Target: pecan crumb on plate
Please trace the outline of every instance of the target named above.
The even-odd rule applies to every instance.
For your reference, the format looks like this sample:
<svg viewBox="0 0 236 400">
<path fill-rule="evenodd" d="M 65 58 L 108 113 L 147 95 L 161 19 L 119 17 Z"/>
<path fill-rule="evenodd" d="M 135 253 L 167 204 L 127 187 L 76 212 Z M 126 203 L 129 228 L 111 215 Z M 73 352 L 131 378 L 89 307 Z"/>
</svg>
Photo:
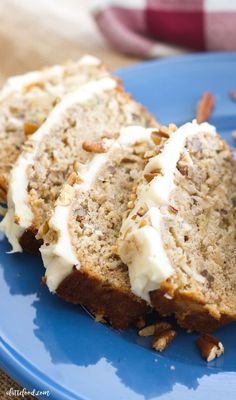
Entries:
<svg viewBox="0 0 236 400">
<path fill-rule="evenodd" d="M 215 102 L 215 99 L 212 93 L 208 92 L 204 92 L 197 105 L 197 107 L 196 118 L 198 123 L 201 123 L 208 120 L 212 113 Z"/>
<path fill-rule="evenodd" d="M 174 339 L 176 337 L 177 333 L 175 330 L 169 329 L 170 330 L 165 330 L 165 331 L 160 333 L 159 335 L 155 337 L 153 343 L 152 342 L 152 347 L 157 351 L 161 352 L 165 350 L 170 344 Z"/>
<path fill-rule="evenodd" d="M 232 133 L 232 137 L 235 141 L 236 139 L 236 131 L 235 129 Z"/>
<path fill-rule="evenodd" d="M 229 95 L 232 100 L 236 100 L 236 91 L 231 91 L 229 94 Z"/>
<path fill-rule="evenodd" d="M 197 341 L 197 344 L 200 350 L 202 357 L 208 362 L 213 361 L 216 357 L 220 357 L 224 352 L 224 347 L 222 343 L 215 337 L 211 335 L 207 334 L 203 334 Z"/>
</svg>

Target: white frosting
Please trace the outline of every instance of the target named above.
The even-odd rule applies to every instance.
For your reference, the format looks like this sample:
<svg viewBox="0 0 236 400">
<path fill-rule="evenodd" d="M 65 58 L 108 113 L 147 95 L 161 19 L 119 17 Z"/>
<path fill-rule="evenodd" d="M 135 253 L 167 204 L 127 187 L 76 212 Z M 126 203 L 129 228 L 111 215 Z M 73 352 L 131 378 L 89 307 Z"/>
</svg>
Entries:
<svg viewBox="0 0 236 400">
<path fill-rule="evenodd" d="M 20 238 L 24 232 L 24 228 L 21 227 L 13 222 L 15 217 L 14 209 L 10 207 L 3 220 L 1 221 L 0 226 L 0 230 L 5 233 L 12 247 L 12 249 L 9 253 L 19 252 L 23 251 L 19 243 Z"/>
<path fill-rule="evenodd" d="M 138 200 L 134 208 L 122 225 L 119 248 L 119 254 L 123 262 L 128 265 L 132 292 L 149 302 L 149 292 L 159 288 L 161 283 L 173 274 L 173 268 L 167 256 L 161 234 L 162 222 L 163 218 L 160 209 L 161 205 L 168 205 L 170 195 L 175 186 L 174 183 L 174 176 L 177 163 L 184 149 L 187 137 L 205 132 L 215 134 L 215 128 L 207 123 L 198 124 L 195 122 L 185 124 L 173 133 L 165 144 L 161 153 L 151 158 L 144 170 L 144 174 L 150 173 L 151 171 L 160 170 L 161 174 L 152 179 L 149 184 L 144 178 L 137 191 Z M 143 217 L 136 220 L 131 218 L 144 206 L 149 210 Z M 142 227 L 138 225 L 142 219 L 147 220 L 149 224 Z"/>
<path fill-rule="evenodd" d="M 105 153 L 101 153 L 103 154 L 98 154 L 92 158 L 92 159 L 88 164 L 84 164 L 80 165 L 78 173 L 82 180 L 82 183 L 80 184 L 75 185 L 75 188 L 80 188 L 85 191 L 89 189 L 92 185 L 93 182 L 96 177 L 98 171 L 103 167 L 107 160 L 107 154 Z"/>
<path fill-rule="evenodd" d="M 117 83 L 114 79 L 107 77 L 97 81 L 92 81 L 79 88 L 78 90 L 64 97 L 52 111 L 47 119 L 36 132 L 32 135 L 27 143 L 31 146 L 31 150 L 23 151 L 19 157 L 12 171 L 10 176 L 8 198 L 8 203 L 9 207 L 6 216 L 0 224 L 0 230 L 4 231 L 10 243 L 11 243 L 13 252 L 22 250 L 18 242 L 19 236 L 19 228 L 24 229 L 24 230 L 30 227 L 33 221 L 33 215 L 28 200 L 28 194 L 27 190 L 28 182 L 27 170 L 30 165 L 32 165 L 40 143 L 44 136 L 49 135 L 53 127 L 59 123 L 61 118 L 64 114 L 73 104 L 84 103 L 96 94 L 112 90 L 116 87 Z M 18 223 L 17 225 L 14 221 L 17 215 Z"/>
<path fill-rule="evenodd" d="M 60 78 L 63 74 L 67 66 L 65 65 L 53 65 L 55 66 L 45 69 L 40 70 L 42 71 L 32 71 L 27 73 L 23 75 L 19 75 L 15 76 L 9 78 L 6 83 L 3 87 L 0 93 L 0 100 L 12 93 L 15 92 L 21 91 L 25 86 L 38 81 L 42 80 L 47 80 L 51 78 L 56 77 Z M 85 55 L 73 64 L 82 65 L 98 65 L 102 62 L 97 58 L 90 55 Z"/>
<path fill-rule="evenodd" d="M 49 224 L 58 234 L 57 244 L 43 245 L 40 249 L 46 271 L 47 284 L 51 292 L 55 292 L 58 286 L 63 280 L 67 276 L 72 272 L 74 264 L 78 270 L 80 267 L 80 261 L 76 257 L 71 243 L 70 234 L 68 227 L 68 220 L 71 204 L 64 206 L 60 205 L 60 198 L 59 201 L 55 208 L 53 216 L 49 222 Z M 106 153 L 94 155 L 92 159 L 88 164 L 80 166 L 78 173 L 82 181 L 80 184 L 75 184 L 73 187 L 75 191 L 78 190 L 88 191 L 91 187 L 100 171 L 105 165 L 108 160 L 110 152 L 114 150 L 114 148 L 122 146 L 128 146 L 140 141 L 147 140 L 153 145 L 151 138 L 152 129 L 147 129 L 137 126 L 130 126 L 132 127 L 123 128 L 117 140 L 108 140 L 109 149 Z M 67 190 L 68 186 L 64 189 Z"/>
<path fill-rule="evenodd" d="M 148 225 L 136 230 L 133 235 L 128 235 L 125 245 L 122 249 L 121 254 L 125 260 L 126 263 L 129 267 L 129 274 L 133 292 L 137 295 L 143 294 L 141 297 L 149 302 L 149 292 L 157 288 L 157 282 L 163 281 L 171 275 L 173 270 L 171 266 L 165 250 L 163 244 L 161 232 L 159 228 L 161 223 L 162 216 L 159 209 L 152 207 L 145 216 L 150 218 L 151 225 Z M 135 246 L 132 244 L 135 237 Z M 157 268 L 157 265 L 161 265 L 161 268 Z"/>
<path fill-rule="evenodd" d="M 96 65 L 94 66 L 101 64 L 100 58 L 99 60 L 97 57 L 90 55 L 84 55 L 78 62 L 79 65 Z"/>
<path fill-rule="evenodd" d="M 54 213 L 52 217 L 49 222 L 49 226 L 57 232 L 58 232 L 59 236 L 57 243 L 49 246 L 41 246 L 40 250 L 44 263 L 48 266 L 48 270 L 46 275 L 47 279 L 47 284 L 50 290 L 50 291 L 54 292 L 63 279 L 70 274 L 74 265 L 79 267 L 79 263 L 73 250 L 68 232 L 68 220 L 70 209 L 71 208 L 58 205 L 55 208 Z"/>
</svg>

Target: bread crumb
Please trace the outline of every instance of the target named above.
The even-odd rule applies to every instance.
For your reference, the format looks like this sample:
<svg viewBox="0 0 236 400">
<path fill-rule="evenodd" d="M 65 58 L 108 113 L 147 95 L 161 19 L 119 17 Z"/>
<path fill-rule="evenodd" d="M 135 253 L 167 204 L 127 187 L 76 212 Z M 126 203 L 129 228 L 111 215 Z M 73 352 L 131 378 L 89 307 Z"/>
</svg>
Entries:
<svg viewBox="0 0 236 400">
<path fill-rule="evenodd" d="M 102 314 L 96 314 L 95 317 L 95 321 L 103 324 L 106 324 L 106 320 L 104 318 Z"/>
</svg>

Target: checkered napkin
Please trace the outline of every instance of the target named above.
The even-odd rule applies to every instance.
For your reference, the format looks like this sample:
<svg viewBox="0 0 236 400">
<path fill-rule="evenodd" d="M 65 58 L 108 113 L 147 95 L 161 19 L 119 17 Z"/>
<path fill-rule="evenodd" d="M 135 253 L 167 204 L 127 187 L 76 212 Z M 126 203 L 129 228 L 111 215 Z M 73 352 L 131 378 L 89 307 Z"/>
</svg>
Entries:
<svg viewBox="0 0 236 400">
<path fill-rule="evenodd" d="M 236 50 L 236 0 L 93 0 L 92 11 L 98 26 L 102 33 L 112 45 L 122 52 L 149 57 L 165 56 L 165 55 L 182 53 L 184 49 L 203 51 L 204 50 L 215 51 L 228 50 L 226 51 Z"/>
</svg>

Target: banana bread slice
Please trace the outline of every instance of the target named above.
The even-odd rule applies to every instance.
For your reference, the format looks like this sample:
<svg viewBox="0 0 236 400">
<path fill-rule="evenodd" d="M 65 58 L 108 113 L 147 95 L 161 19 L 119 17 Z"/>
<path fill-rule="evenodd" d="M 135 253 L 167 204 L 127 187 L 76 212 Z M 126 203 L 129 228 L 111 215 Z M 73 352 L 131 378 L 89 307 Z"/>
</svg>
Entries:
<svg viewBox="0 0 236 400">
<path fill-rule="evenodd" d="M 207 123 L 199 124 L 194 122 L 186 124 L 170 135 L 159 154 L 151 158 L 145 167 L 141 180 L 137 187 L 135 204 L 129 215 L 123 222 L 118 243 L 118 253 L 124 263 L 128 266 L 132 292 L 152 305 L 163 315 L 174 313 L 180 325 L 190 330 L 209 332 L 227 323 L 236 319 L 236 220 L 235 216 L 236 196 L 236 179 L 235 160 L 227 144 L 215 133 L 215 129 Z"/>
<path fill-rule="evenodd" d="M 156 123 L 146 110 L 132 99 L 122 88 L 117 80 L 110 77 L 106 77 L 97 81 L 91 81 L 76 91 L 64 97 L 54 108 L 45 122 L 23 145 L 23 150 L 11 172 L 8 197 L 8 211 L 0 226 L 5 233 L 13 247 L 13 251 L 22 251 L 22 249 L 35 252 L 39 244 L 34 239 L 40 227 L 49 216 L 53 205 L 59 193 L 62 186 L 73 171 L 74 163 L 80 162 L 85 163 L 92 157 L 92 152 L 89 152 L 89 141 L 94 140 L 102 134 L 107 136 L 118 131 L 124 125 L 132 125 L 137 124 L 145 126 L 155 125 Z M 97 148 L 96 152 L 103 152 L 104 148 Z M 83 145 L 84 140 L 88 142 Z"/>
<path fill-rule="evenodd" d="M 29 136 L 38 129 L 47 117 L 57 101 L 66 94 L 75 90 L 88 81 L 101 78 L 109 75 L 108 69 L 96 58 L 88 55 L 75 62 L 71 62 L 61 66 L 58 65 L 39 71 L 30 72 L 24 75 L 9 78 L 0 93 L 0 140 L 1 144 L 0 181 L 0 199 L 6 201 L 9 175 L 11 169 L 21 151 L 22 145 Z"/>
<path fill-rule="evenodd" d="M 154 154 L 156 147 L 152 139 L 152 130 L 139 127 L 131 127 L 122 129 L 117 139 L 104 142 L 102 146 L 108 146 L 108 151 L 103 154 L 97 154 L 84 166 L 79 165 L 77 181 L 74 185 L 65 185 L 56 203 L 51 219 L 44 226 L 44 244 L 40 249 L 46 270 L 45 280 L 50 290 L 69 302 L 82 304 L 98 316 L 107 318 L 115 328 L 125 328 L 136 319 L 148 312 L 149 308 L 144 300 L 136 296 L 131 292 L 127 266 L 123 264 L 117 254 L 116 243 L 122 221 L 122 214 L 127 211 L 127 207 L 132 207 L 131 193 L 145 164 L 145 155 Z"/>
</svg>

